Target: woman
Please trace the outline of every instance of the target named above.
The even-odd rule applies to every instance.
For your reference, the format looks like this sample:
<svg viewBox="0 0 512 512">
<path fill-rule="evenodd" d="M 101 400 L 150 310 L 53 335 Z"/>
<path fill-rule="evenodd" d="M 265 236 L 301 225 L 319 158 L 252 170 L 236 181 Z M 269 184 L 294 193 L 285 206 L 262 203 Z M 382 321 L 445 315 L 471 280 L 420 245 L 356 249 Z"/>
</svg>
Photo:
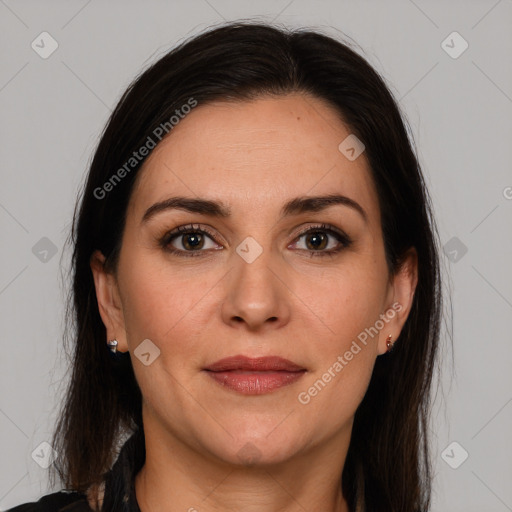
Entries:
<svg viewBox="0 0 512 512">
<path fill-rule="evenodd" d="M 441 296 L 437 232 L 422 174 L 396 102 L 375 70 L 347 45 L 312 30 L 290 31 L 259 23 L 230 23 L 199 35 L 171 51 L 138 77 L 121 98 L 99 142 L 75 216 L 73 265 L 74 365 L 70 386 L 52 444 L 59 455 L 53 466 L 67 489 L 11 510 L 19 512 L 29 510 L 176 511 L 424 511 L 429 509 L 431 479 L 427 432 L 431 385 L 440 330 Z"/>
</svg>

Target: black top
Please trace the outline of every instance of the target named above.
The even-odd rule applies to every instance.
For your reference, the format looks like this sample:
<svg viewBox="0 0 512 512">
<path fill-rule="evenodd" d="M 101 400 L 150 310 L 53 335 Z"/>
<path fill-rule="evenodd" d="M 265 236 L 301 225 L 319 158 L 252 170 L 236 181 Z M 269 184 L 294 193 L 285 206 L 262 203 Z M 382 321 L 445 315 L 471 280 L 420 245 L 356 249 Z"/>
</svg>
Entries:
<svg viewBox="0 0 512 512">
<path fill-rule="evenodd" d="M 103 503 L 101 510 L 105 512 L 140 512 L 135 493 L 135 477 L 143 465 L 145 458 L 144 432 L 139 429 L 125 442 L 112 469 L 108 472 L 105 481 L 105 489 Z M 87 496 L 83 493 L 70 490 L 62 490 L 57 492 L 44 496 L 36 502 L 21 504 L 5 512 L 92 512 L 87 500 Z"/>
</svg>

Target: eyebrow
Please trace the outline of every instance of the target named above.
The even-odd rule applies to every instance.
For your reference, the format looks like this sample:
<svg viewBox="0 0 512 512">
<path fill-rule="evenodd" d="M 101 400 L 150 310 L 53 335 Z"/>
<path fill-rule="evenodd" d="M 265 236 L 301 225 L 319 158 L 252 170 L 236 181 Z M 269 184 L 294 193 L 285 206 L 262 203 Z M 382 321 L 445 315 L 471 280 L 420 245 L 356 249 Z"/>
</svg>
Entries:
<svg viewBox="0 0 512 512">
<path fill-rule="evenodd" d="M 198 198 L 192 198 L 179 196 L 177 197 L 171 197 L 167 199 L 156 203 L 149 207 L 143 215 L 141 223 L 145 223 L 160 212 L 176 209 L 209 216 L 221 218 L 228 218 L 231 214 L 231 209 L 220 202 Z M 308 212 L 318 212 L 335 205 L 341 205 L 352 208 L 360 214 L 366 223 L 368 223 L 368 217 L 365 211 L 357 202 L 350 198 L 339 194 L 331 194 L 322 196 L 303 196 L 292 199 L 286 202 L 281 210 L 281 218 Z"/>
</svg>

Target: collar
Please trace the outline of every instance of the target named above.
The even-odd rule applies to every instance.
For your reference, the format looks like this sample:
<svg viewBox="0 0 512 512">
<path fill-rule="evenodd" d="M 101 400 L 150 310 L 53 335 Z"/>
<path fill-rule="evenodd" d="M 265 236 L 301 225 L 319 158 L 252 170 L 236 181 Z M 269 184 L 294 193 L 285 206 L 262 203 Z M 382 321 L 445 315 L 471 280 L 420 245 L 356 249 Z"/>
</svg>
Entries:
<svg viewBox="0 0 512 512">
<path fill-rule="evenodd" d="M 135 488 L 135 477 L 142 467 L 145 460 L 145 443 L 143 430 L 139 427 L 123 445 L 116 461 L 112 468 L 107 474 L 105 481 L 105 489 L 103 505 L 102 509 L 114 512 L 141 512 L 136 499 Z"/>
</svg>

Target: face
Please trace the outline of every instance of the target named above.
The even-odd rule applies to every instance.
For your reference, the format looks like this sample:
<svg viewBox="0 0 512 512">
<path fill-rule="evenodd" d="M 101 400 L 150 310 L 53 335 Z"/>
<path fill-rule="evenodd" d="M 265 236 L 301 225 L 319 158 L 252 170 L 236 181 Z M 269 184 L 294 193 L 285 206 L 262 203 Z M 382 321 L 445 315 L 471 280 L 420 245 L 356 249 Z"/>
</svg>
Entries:
<svg viewBox="0 0 512 512">
<path fill-rule="evenodd" d="M 120 351 L 129 350 L 144 401 L 144 420 L 183 446 L 214 459 L 237 463 L 245 458 L 274 464 L 304 454 L 330 440 L 350 437 L 353 416 L 367 389 L 376 358 L 386 351 L 386 336 L 398 337 L 412 301 L 416 277 L 405 274 L 390 277 L 386 264 L 377 195 L 364 152 L 352 161 L 337 148 L 350 132 L 331 107 L 310 96 L 296 94 L 247 102 L 200 105 L 184 118 L 151 154 L 141 169 L 129 204 L 116 275 L 105 273 L 97 263 L 92 263 L 100 311 L 110 339 L 118 338 Z M 251 358 L 277 356 L 295 363 L 301 372 L 220 372 L 215 377 L 205 369 L 220 359 L 241 355 Z M 174 197 L 212 202 L 207 205 L 189 202 L 162 203 Z M 324 196 L 345 196 L 328 204 Z"/>
</svg>

